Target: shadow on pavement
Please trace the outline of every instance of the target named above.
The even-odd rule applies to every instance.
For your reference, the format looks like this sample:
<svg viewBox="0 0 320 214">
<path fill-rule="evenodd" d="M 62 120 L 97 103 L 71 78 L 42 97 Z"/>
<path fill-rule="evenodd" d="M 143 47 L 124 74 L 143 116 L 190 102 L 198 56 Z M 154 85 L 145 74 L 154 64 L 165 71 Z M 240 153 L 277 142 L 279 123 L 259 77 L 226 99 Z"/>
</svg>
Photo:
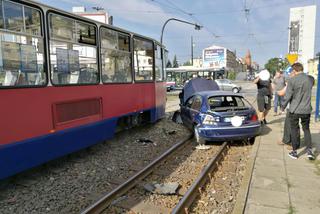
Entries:
<svg viewBox="0 0 320 214">
<path fill-rule="evenodd" d="M 267 125 L 263 125 L 261 128 L 261 131 L 260 136 L 268 135 L 272 130 L 269 126 L 268 128 L 268 123 Z"/>
</svg>

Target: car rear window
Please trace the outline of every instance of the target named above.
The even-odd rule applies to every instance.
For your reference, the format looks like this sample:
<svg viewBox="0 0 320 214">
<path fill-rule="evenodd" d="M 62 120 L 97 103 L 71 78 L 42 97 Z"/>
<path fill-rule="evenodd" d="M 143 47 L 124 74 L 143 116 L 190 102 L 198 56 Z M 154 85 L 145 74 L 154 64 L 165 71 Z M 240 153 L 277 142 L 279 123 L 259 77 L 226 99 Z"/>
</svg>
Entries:
<svg viewBox="0 0 320 214">
<path fill-rule="evenodd" d="M 252 106 L 242 97 L 240 96 L 213 96 L 208 98 L 208 103 L 210 107 L 210 110 L 216 110 L 214 111 L 221 109 L 231 109 L 229 108 L 238 109 L 246 109 Z"/>
</svg>

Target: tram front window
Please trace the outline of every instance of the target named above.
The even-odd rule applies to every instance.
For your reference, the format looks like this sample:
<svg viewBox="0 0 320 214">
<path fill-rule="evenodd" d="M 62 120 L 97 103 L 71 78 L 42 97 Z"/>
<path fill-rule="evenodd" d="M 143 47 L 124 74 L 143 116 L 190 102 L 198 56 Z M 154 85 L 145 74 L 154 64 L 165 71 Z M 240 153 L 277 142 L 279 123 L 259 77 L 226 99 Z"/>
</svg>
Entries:
<svg viewBox="0 0 320 214">
<path fill-rule="evenodd" d="M 37 86 L 46 84 L 46 75 L 44 71 L 44 40 L 41 33 L 41 12 L 35 9 L 21 4 L 8 1 L 0 1 L 0 60 L 0 87 L 14 87 Z M 23 21 L 23 17 L 25 17 L 25 21 Z"/>
</svg>

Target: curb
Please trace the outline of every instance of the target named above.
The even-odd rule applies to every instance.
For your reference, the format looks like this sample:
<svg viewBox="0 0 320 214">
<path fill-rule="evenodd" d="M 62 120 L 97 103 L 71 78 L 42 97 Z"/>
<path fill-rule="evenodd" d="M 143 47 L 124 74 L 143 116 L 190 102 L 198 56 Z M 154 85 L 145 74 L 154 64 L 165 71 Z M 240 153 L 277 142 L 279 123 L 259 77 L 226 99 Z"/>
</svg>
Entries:
<svg viewBox="0 0 320 214">
<path fill-rule="evenodd" d="M 243 177 L 241 184 L 241 186 L 237 194 L 236 201 L 236 203 L 233 209 L 232 214 L 243 214 L 245 210 L 250 186 L 251 184 L 252 176 L 256 159 L 262 136 L 259 136 L 256 140 L 255 144 L 254 144 L 247 164 L 247 168 Z"/>
</svg>

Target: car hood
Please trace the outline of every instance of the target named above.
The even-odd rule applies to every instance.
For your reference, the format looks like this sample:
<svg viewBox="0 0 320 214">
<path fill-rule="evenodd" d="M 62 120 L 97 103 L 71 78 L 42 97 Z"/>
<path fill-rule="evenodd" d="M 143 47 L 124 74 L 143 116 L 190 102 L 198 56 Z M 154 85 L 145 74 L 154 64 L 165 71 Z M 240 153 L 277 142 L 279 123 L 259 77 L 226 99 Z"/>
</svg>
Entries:
<svg viewBox="0 0 320 214">
<path fill-rule="evenodd" d="M 184 93 L 183 98 L 184 102 L 195 93 L 198 92 L 204 91 L 219 90 L 219 86 L 218 85 L 215 81 L 211 80 L 207 80 L 202 78 L 195 78 L 186 83 L 186 84 L 183 89 L 184 90 L 183 93 Z"/>
</svg>

